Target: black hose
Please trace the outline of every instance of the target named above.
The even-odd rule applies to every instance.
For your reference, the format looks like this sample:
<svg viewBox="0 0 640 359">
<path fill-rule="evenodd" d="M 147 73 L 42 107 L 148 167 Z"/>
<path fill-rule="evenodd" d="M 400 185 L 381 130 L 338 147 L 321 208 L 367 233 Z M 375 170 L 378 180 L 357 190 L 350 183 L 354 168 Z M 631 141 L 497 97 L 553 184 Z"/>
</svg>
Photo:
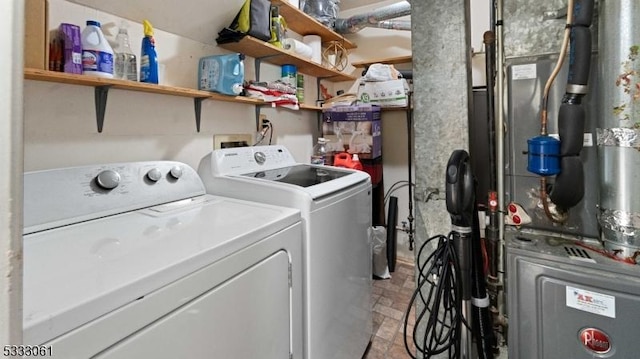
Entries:
<svg viewBox="0 0 640 359">
<path fill-rule="evenodd" d="M 389 200 L 388 214 L 387 223 L 387 259 L 390 273 L 395 271 L 396 259 L 397 233 L 396 229 L 397 223 L 397 214 L 398 210 L 397 197 L 391 196 Z"/>
<path fill-rule="evenodd" d="M 412 169 L 413 151 L 412 153 L 413 145 L 413 125 L 412 92 L 409 92 L 408 97 L 408 101 L 406 113 L 407 125 L 407 157 L 408 179 L 409 183 L 412 183 Z M 414 219 L 413 214 L 413 187 L 409 184 L 408 195 L 408 234 L 409 250 L 412 251 L 414 242 L 414 230 L 413 223 Z"/>
<path fill-rule="evenodd" d="M 497 166 L 496 168 L 495 149 L 495 113 L 494 102 L 495 72 L 495 34 L 490 31 L 485 32 L 483 37 L 485 46 L 485 70 L 487 94 L 487 108 L 488 140 L 489 162 L 489 189 L 494 191 L 497 187 L 496 176 Z"/>
<path fill-rule="evenodd" d="M 473 332 L 476 337 L 477 355 L 477 359 L 493 359 L 493 354 L 494 338 L 493 327 L 489 310 L 490 301 L 487 294 L 486 285 L 486 276 L 483 269 L 483 256 L 481 244 L 481 239 L 478 216 L 474 215 L 472 230 L 471 244 L 472 266 L 471 277 L 472 285 L 472 322 Z M 477 209 L 473 213 L 477 213 Z"/>
<path fill-rule="evenodd" d="M 418 354 L 422 354 L 425 359 L 447 352 L 447 358 L 460 358 L 460 339 L 462 327 L 461 286 L 459 263 L 453 243 L 453 232 L 447 237 L 440 235 L 429 238 L 420 247 L 416 260 L 418 271 L 417 285 L 409 303 L 404 319 L 404 343 L 408 354 L 414 359 L 418 359 L 409 347 L 407 338 L 408 320 L 412 308 L 417 308 L 415 302 L 419 299 L 423 304 L 422 309 L 416 316 L 416 321 L 411 338 L 416 348 Z M 424 249 L 431 249 L 433 240 L 438 242 L 434 251 L 422 262 Z M 424 327 L 424 335 L 421 339 L 417 337 L 417 329 Z"/>
</svg>

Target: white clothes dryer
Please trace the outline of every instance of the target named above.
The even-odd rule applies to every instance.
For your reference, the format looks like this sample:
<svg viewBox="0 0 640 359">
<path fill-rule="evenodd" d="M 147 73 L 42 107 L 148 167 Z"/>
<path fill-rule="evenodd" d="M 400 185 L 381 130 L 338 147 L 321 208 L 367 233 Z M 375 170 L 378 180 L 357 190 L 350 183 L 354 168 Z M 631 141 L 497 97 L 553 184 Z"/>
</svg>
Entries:
<svg viewBox="0 0 640 359">
<path fill-rule="evenodd" d="M 199 166 L 198 171 L 209 193 L 300 209 L 304 224 L 303 257 L 304 279 L 304 351 L 306 359 L 348 359 L 361 358 L 370 342 L 372 331 L 372 250 L 370 237 L 371 217 L 371 177 L 365 172 L 326 166 L 316 166 L 298 163 L 284 146 L 260 146 L 216 150 L 204 157 Z"/>
<path fill-rule="evenodd" d="M 99 358 L 191 358 L 302 358 L 301 216 L 298 210 L 208 195 L 196 171 L 183 163 L 160 161 L 87 166 L 26 173 L 24 177 L 24 315 L 23 336 L 25 344 L 47 347 L 54 358 L 74 359 Z"/>
</svg>

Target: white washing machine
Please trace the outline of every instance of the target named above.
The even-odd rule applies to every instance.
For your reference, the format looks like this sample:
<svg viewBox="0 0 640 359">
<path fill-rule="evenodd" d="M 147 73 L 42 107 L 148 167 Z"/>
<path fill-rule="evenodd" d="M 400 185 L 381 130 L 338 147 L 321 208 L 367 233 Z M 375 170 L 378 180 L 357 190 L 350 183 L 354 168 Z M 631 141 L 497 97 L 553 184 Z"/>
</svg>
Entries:
<svg viewBox="0 0 640 359">
<path fill-rule="evenodd" d="M 262 146 L 223 149 L 214 151 L 203 158 L 198 170 L 209 193 L 301 209 L 304 227 L 303 256 L 304 280 L 304 351 L 306 359 L 348 359 L 361 358 L 370 341 L 372 332 L 371 291 L 372 283 L 372 252 L 369 234 L 371 223 L 371 183 L 369 175 L 364 172 L 326 166 L 314 166 L 296 163 L 289 151 L 283 146 Z"/>
<path fill-rule="evenodd" d="M 46 346 L 54 358 L 72 359 L 77 358 L 167 358 L 264 358 L 281 359 L 302 357 L 301 217 L 298 210 L 208 195 L 196 171 L 182 163 L 162 161 L 88 166 L 26 173 L 24 177 L 24 344 Z"/>
</svg>

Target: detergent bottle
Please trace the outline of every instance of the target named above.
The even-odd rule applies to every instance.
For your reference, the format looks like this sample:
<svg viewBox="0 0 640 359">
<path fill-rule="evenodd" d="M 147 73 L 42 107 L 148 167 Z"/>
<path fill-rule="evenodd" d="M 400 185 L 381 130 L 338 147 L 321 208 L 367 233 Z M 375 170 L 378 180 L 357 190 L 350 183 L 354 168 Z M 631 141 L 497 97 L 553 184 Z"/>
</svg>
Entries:
<svg viewBox="0 0 640 359">
<path fill-rule="evenodd" d="M 82 51 L 82 57 L 83 73 L 87 75 L 108 78 L 113 78 L 114 69 L 113 50 L 104 36 L 101 30 L 101 26 L 98 21 L 88 20 L 86 26 L 81 35 Z"/>
<path fill-rule="evenodd" d="M 350 168 L 358 170 L 363 171 L 363 166 L 359 159 L 359 157 L 357 153 L 354 153 L 352 156 L 351 166 Z"/>
<path fill-rule="evenodd" d="M 229 54 L 214 55 L 201 58 L 199 61 L 198 80 L 198 88 L 201 90 L 212 91 L 227 95 L 237 96 L 242 93 L 244 80 L 244 54 L 238 53 L 233 53 Z"/>
<path fill-rule="evenodd" d="M 363 171 L 363 166 L 359 159 L 358 153 L 351 155 L 347 152 L 343 152 L 335 155 L 334 160 L 334 167 L 342 167 L 346 168 L 359 170 Z"/>
<path fill-rule="evenodd" d="M 153 28 L 151 24 L 148 20 L 143 20 L 144 33 L 144 37 L 142 41 L 140 65 L 140 82 L 142 82 L 158 84 L 158 65 L 157 54 L 155 48 L 155 41 L 153 35 Z"/>
</svg>

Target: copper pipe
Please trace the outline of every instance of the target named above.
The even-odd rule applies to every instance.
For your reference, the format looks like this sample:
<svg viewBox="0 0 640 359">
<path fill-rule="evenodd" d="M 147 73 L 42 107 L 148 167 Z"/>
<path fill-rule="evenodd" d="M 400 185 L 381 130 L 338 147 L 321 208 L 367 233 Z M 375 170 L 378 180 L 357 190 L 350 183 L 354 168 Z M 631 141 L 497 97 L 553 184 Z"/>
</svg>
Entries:
<svg viewBox="0 0 640 359">
<path fill-rule="evenodd" d="M 565 223 L 568 219 L 568 212 L 559 213 L 555 215 L 550 211 L 548 203 L 546 189 L 547 182 L 545 176 L 540 176 L 540 199 L 542 202 L 545 214 L 552 222 L 556 223 L 561 224 Z"/>
<path fill-rule="evenodd" d="M 547 115 L 548 97 L 552 84 L 560 71 L 565 59 L 567 50 L 568 50 L 571 30 L 571 25 L 573 21 L 573 14 L 574 0 L 568 0 L 567 17 L 563 40 L 557 63 L 548 80 L 544 88 L 542 104 L 541 117 L 541 135 L 548 135 L 547 126 Z"/>
</svg>

